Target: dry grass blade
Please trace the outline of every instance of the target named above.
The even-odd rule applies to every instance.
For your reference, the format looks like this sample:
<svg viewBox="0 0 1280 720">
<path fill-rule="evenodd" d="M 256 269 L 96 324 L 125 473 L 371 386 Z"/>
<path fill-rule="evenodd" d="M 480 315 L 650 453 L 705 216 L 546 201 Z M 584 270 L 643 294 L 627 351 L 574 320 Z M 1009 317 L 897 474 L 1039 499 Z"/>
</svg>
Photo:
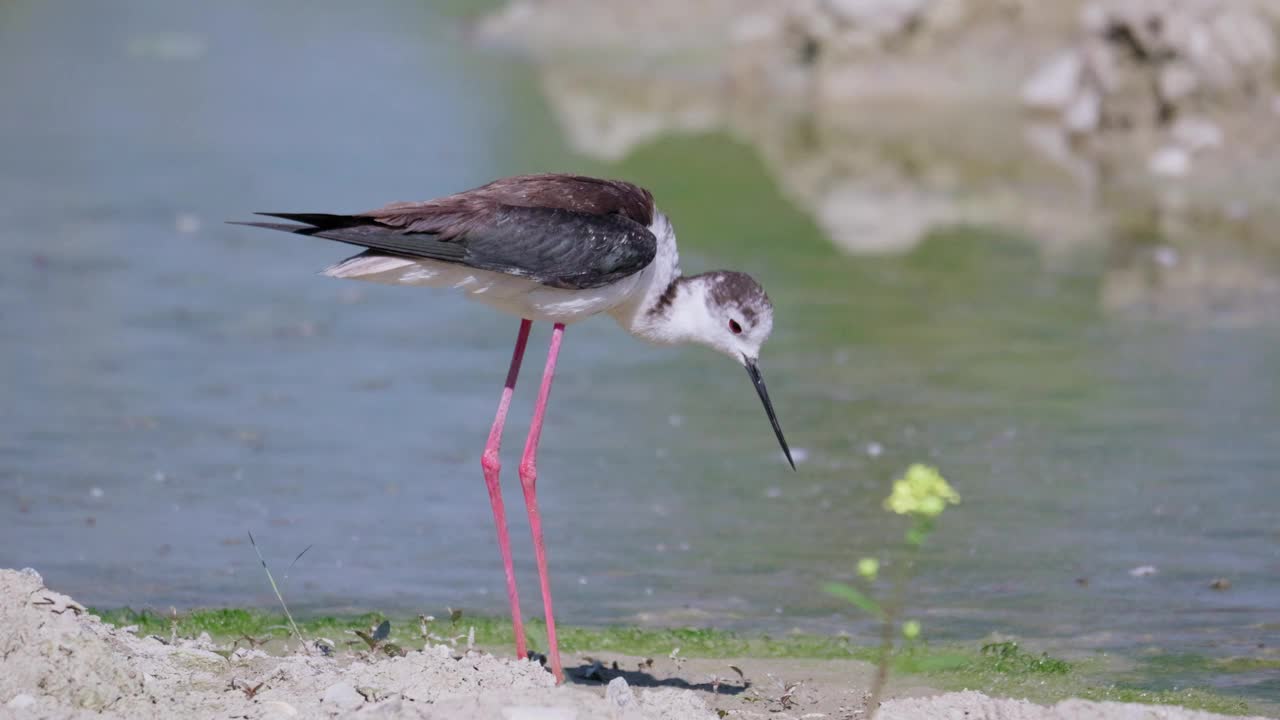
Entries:
<svg viewBox="0 0 1280 720">
<path fill-rule="evenodd" d="M 293 619 L 285 601 L 269 569 L 264 557 L 259 549 L 251 532 L 247 535 L 265 571 L 272 588 L 283 609 L 285 615 L 292 630 L 305 652 L 308 652 L 306 642 Z M 307 551 L 305 550 L 297 556 L 299 558 Z"/>
</svg>

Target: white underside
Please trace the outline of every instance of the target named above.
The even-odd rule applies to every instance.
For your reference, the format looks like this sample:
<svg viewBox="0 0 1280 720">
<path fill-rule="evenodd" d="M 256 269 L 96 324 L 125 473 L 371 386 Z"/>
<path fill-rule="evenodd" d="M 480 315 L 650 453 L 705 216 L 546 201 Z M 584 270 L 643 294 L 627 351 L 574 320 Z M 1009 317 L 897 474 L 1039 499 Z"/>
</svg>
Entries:
<svg viewBox="0 0 1280 720">
<path fill-rule="evenodd" d="M 393 256 L 356 256 L 324 269 L 323 274 L 331 277 L 375 282 L 384 284 L 457 289 L 465 293 L 468 299 L 479 301 L 511 315 L 536 321 L 572 323 L 612 309 L 626 302 L 645 280 L 650 268 L 603 287 L 583 290 L 551 288 L 524 277 L 470 268 L 460 265 L 430 260 Z"/>
</svg>

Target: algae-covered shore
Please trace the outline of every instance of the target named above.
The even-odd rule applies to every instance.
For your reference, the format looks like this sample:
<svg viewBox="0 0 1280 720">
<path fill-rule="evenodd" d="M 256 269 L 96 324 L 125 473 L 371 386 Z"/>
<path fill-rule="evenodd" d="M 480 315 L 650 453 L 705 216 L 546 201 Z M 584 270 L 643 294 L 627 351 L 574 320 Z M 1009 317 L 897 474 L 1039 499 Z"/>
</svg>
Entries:
<svg viewBox="0 0 1280 720">
<path fill-rule="evenodd" d="M 564 718 L 864 718 L 873 652 L 845 638 L 744 636 L 722 631 L 565 628 L 561 634 L 571 681 L 562 688 L 535 662 L 503 658 L 510 632 L 500 620 L 460 616 L 390 619 L 377 615 L 312 618 L 299 622 L 300 642 L 280 616 L 240 610 L 173 611 L 169 614 L 121 610 L 98 613 L 47 587 L 35 571 L 0 570 L 0 713 L 14 717 L 211 717 Z M 1152 692 L 1107 679 L 1116 669 L 1102 659 L 1064 661 L 1005 642 L 978 647 L 917 648 L 895 657 L 895 681 L 878 717 L 1138 718 L 1158 717 L 1193 720 L 1263 711 L 1236 699 L 1198 690 Z"/>
</svg>

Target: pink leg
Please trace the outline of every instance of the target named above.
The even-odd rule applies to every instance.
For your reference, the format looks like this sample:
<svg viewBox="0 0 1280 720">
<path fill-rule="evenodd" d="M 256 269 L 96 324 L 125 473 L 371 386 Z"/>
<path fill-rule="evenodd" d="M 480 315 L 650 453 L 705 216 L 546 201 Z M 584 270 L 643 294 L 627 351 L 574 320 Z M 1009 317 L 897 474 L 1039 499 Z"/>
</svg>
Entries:
<svg viewBox="0 0 1280 720">
<path fill-rule="evenodd" d="M 551 594 L 548 581 L 546 556 L 540 515 L 536 498 L 536 458 L 544 415 L 553 379 L 560 346 L 565 327 L 563 323 L 555 323 L 541 386 L 519 472 L 529 518 L 544 605 L 548 636 L 548 653 L 554 675 L 558 683 L 563 683 L 564 677 L 558 647 Z"/>
<path fill-rule="evenodd" d="M 514 572 L 507 524 L 499 480 L 501 464 L 499 454 L 502 432 L 521 364 L 532 322 L 524 318 L 521 323 L 508 374 L 495 418 L 481 461 L 496 526 L 499 546 L 503 561 L 514 629 L 517 658 L 526 658 L 526 640 L 520 608 Z"/>
</svg>

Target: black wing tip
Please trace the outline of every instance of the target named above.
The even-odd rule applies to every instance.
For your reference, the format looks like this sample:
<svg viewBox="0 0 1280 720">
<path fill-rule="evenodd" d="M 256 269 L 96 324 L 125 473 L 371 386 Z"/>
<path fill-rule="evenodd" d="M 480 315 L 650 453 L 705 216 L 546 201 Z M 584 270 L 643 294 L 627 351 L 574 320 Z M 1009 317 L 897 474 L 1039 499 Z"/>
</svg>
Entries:
<svg viewBox="0 0 1280 720">
<path fill-rule="evenodd" d="M 299 223 L 325 230 L 342 229 L 359 226 L 379 224 L 375 220 L 366 216 L 323 213 L 290 213 L 268 212 L 256 212 L 257 215 L 281 219 Z"/>
<path fill-rule="evenodd" d="M 225 221 L 230 224 L 269 229 L 306 235 L 312 235 L 331 230 L 340 230 L 374 223 L 368 219 L 358 216 L 312 213 L 254 212 L 255 215 L 291 221 L 296 224 L 242 221 Z"/>
<path fill-rule="evenodd" d="M 314 217 L 318 216 L 317 214 L 299 213 L 290 213 L 268 212 L 255 211 L 253 214 L 258 216 L 271 217 L 281 219 L 292 220 L 298 222 L 305 222 L 309 224 L 315 224 L 301 218 Z"/>
<path fill-rule="evenodd" d="M 285 223 L 257 222 L 246 221 L 224 221 L 228 224 L 267 229 L 302 235 L 314 235 L 322 232 L 322 228 L 308 225 Z"/>
</svg>

